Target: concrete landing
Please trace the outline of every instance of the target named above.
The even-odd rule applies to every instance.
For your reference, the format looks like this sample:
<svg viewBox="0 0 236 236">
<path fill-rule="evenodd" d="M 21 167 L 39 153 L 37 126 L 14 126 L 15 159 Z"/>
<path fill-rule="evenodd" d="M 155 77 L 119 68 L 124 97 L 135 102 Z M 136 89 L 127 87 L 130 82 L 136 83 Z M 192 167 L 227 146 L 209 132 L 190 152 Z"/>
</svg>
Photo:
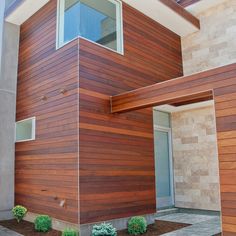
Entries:
<svg viewBox="0 0 236 236">
<path fill-rule="evenodd" d="M 183 223 L 190 224 L 192 225 L 169 233 L 163 234 L 163 236 L 212 236 L 221 232 L 221 221 L 219 216 L 209 215 L 194 214 L 182 213 L 173 213 L 175 214 L 170 214 L 165 216 L 157 217 L 156 220 L 161 220 L 165 221 Z"/>
</svg>

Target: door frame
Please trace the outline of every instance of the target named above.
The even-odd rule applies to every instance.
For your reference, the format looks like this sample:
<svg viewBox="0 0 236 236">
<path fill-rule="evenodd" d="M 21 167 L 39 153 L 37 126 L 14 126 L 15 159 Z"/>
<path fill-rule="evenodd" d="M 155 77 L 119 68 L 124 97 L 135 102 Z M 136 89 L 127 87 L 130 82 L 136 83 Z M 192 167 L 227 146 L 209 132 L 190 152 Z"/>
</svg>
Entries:
<svg viewBox="0 0 236 236">
<path fill-rule="evenodd" d="M 168 140 L 169 154 L 169 158 L 170 176 L 170 182 L 171 200 L 171 205 L 168 207 L 171 207 L 175 205 L 174 187 L 174 176 L 173 159 L 173 152 L 172 147 L 173 149 L 172 140 L 172 131 L 170 127 L 166 127 L 158 125 L 154 125 L 154 131 L 158 131 L 165 132 L 168 134 Z M 158 208 L 158 199 L 156 195 L 156 209 L 159 210 L 163 208 L 169 208 L 167 207 L 169 206 L 165 207 Z M 155 159 L 155 167 L 156 165 L 156 157 L 154 157 Z M 157 188 L 157 184 L 155 184 L 155 188 Z M 155 170 L 155 174 L 156 176 L 156 172 Z M 156 182 L 156 177 L 155 180 Z"/>
</svg>

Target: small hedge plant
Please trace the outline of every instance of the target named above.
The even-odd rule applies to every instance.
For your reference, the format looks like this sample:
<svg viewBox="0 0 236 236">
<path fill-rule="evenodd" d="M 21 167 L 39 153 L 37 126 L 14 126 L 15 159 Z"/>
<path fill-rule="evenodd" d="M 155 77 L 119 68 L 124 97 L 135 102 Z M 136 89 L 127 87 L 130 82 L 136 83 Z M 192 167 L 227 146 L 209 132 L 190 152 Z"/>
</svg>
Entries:
<svg viewBox="0 0 236 236">
<path fill-rule="evenodd" d="M 12 212 L 18 223 L 23 219 L 27 212 L 27 208 L 23 207 L 25 206 L 18 205 L 16 206 L 12 209 Z"/>
<path fill-rule="evenodd" d="M 64 229 L 64 231 L 62 232 L 62 236 L 79 236 L 79 234 L 77 230 L 69 228 L 68 228 Z"/>
<path fill-rule="evenodd" d="M 128 222 L 128 233 L 132 235 L 137 235 L 144 234 L 147 230 L 147 223 L 145 218 L 141 216 L 136 216 L 138 217 L 132 217 Z"/>
<path fill-rule="evenodd" d="M 41 215 L 37 216 L 34 222 L 35 230 L 38 232 L 49 232 L 47 231 L 51 230 L 52 226 L 52 222 L 51 218 L 47 215 Z"/>
<path fill-rule="evenodd" d="M 116 230 L 112 225 L 112 224 L 107 223 L 103 223 L 99 225 L 94 225 L 92 231 L 92 236 L 117 236 L 117 234 Z"/>
</svg>

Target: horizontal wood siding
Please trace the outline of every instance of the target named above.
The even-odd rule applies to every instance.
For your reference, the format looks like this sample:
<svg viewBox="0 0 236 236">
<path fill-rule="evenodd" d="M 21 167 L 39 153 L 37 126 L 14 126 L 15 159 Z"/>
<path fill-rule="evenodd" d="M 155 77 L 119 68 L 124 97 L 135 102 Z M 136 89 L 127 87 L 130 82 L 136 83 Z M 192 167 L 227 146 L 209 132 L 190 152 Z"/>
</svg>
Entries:
<svg viewBox="0 0 236 236">
<path fill-rule="evenodd" d="M 112 98 L 112 108 L 113 112 L 124 112 L 124 111 L 140 109 L 146 107 L 165 104 L 171 101 L 187 100 L 193 97 L 198 96 L 198 97 L 213 93 L 215 102 L 216 122 L 218 142 L 218 147 L 220 174 L 221 201 L 223 228 L 224 235 L 236 235 L 236 152 L 236 64 L 232 64 L 227 66 L 188 76 L 150 86 L 127 93 L 116 96 Z"/>
<path fill-rule="evenodd" d="M 79 128 L 80 194 L 80 208 L 82 224 L 144 214 L 156 212 L 155 191 L 155 182 L 154 161 L 152 108 L 124 114 L 110 114 L 110 96 L 176 77 L 182 75 L 182 67 L 180 38 L 173 33 L 127 5 L 123 4 L 125 54 L 121 55 L 80 38 L 79 45 L 80 68 L 79 75 L 80 81 Z"/>
<path fill-rule="evenodd" d="M 16 143 L 16 203 L 25 205 L 32 212 L 43 214 L 48 214 L 56 218 L 75 223 L 78 223 L 78 197 L 80 198 L 81 224 L 155 212 L 156 205 L 155 198 L 155 183 L 153 137 L 152 109 L 146 109 L 136 112 L 119 115 L 110 114 L 110 96 L 183 75 L 180 40 L 178 36 L 127 5 L 123 4 L 125 55 L 121 55 L 82 39 L 79 39 L 79 56 L 78 52 L 78 41 L 76 40 L 55 51 L 56 27 L 56 0 L 52 0 L 25 23 L 21 26 L 17 100 L 17 112 L 16 119 L 21 120 L 29 117 L 36 116 L 36 141 Z M 78 123 L 79 133 L 80 189 L 78 189 Z M 61 200 L 66 200 L 64 208 L 59 205 Z M 81 87 L 78 94 L 78 81 Z M 65 94 L 61 93 L 62 88 L 66 90 Z"/>
<path fill-rule="evenodd" d="M 32 212 L 42 214 L 47 214 L 56 218 L 74 223 L 78 223 L 78 133 L 77 125 L 78 99 L 78 42 L 77 40 L 56 51 L 55 49 L 56 41 L 56 0 L 52 0 L 21 26 L 20 39 L 19 64 L 17 98 L 16 120 L 18 121 L 32 116 L 36 116 L 36 141 L 16 143 L 16 155 L 15 198 L 16 204 L 20 204 L 24 205 Z M 66 200 L 64 208 L 60 206 L 60 202 Z M 63 95 L 60 90 L 65 88 L 67 92 Z M 42 100 L 42 96 L 46 96 L 47 100 Z"/>
<path fill-rule="evenodd" d="M 218 139 L 218 146 L 220 166 L 221 197 L 222 211 L 222 222 L 223 226 L 224 236 L 236 235 L 236 169 L 236 66 L 235 64 L 234 76 L 231 83 L 226 83 L 221 87 L 214 89 L 215 99 L 216 119 L 217 123 Z"/>
</svg>

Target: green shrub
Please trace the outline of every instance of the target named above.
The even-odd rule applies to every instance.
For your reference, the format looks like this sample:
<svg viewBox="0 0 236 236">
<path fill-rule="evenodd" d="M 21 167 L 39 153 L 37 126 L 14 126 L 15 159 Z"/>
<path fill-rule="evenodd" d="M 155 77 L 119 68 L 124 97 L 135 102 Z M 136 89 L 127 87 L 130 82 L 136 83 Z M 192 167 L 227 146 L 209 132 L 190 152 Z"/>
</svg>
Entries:
<svg viewBox="0 0 236 236">
<path fill-rule="evenodd" d="M 107 223 L 103 223 L 99 225 L 94 225 L 92 231 L 92 236 L 117 236 L 117 234 L 116 230 L 111 224 Z"/>
<path fill-rule="evenodd" d="M 12 212 L 18 223 L 23 219 L 27 212 L 27 208 L 24 207 L 20 205 L 15 206 L 12 210 Z"/>
<path fill-rule="evenodd" d="M 137 235 L 145 233 L 147 230 L 147 223 L 145 218 L 141 216 L 136 216 L 138 217 L 132 217 L 128 222 L 128 233 L 132 235 Z"/>
<path fill-rule="evenodd" d="M 47 215 L 41 215 L 37 216 L 34 222 L 35 230 L 38 232 L 49 232 L 47 231 L 51 230 L 52 226 L 52 222 L 51 218 Z"/>
<path fill-rule="evenodd" d="M 79 236 L 79 234 L 77 230 L 69 228 L 67 228 L 63 230 L 62 236 Z"/>
</svg>

